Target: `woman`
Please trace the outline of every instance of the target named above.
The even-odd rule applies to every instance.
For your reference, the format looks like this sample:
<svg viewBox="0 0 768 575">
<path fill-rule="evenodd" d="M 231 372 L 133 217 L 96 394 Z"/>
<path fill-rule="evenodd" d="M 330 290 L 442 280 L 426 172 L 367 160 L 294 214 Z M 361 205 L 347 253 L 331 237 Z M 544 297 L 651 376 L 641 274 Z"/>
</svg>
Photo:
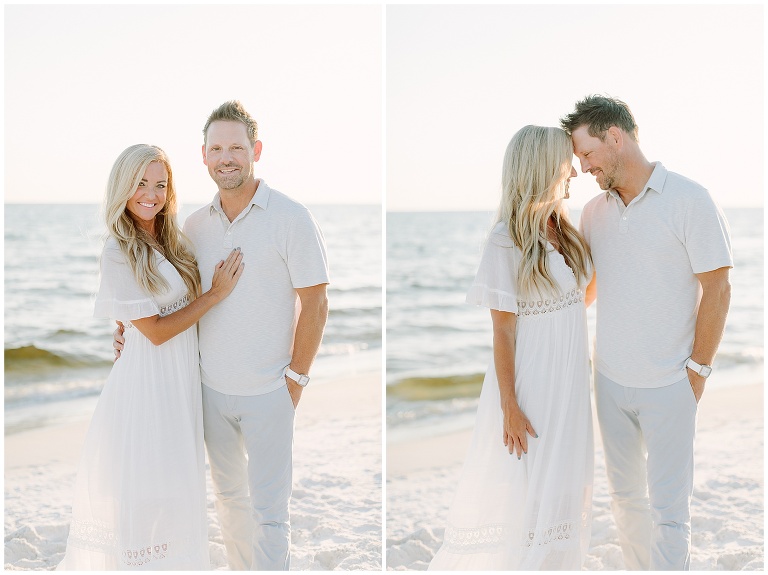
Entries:
<svg viewBox="0 0 768 575">
<path fill-rule="evenodd" d="M 107 186 L 103 209 L 109 235 L 101 257 L 101 280 L 94 315 L 123 321 L 127 345 L 108 376 L 87 433 L 76 483 L 73 513 L 65 557 L 58 569 L 89 570 L 147 569 L 209 570 L 201 399 L 196 321 L 233 290 L 243 270 L 242 255 L 237 249 L 215 267 L 212 289 L 201 295 L 200 275 L 193 255 L 176 222 L 177 201 L 169 159 L 161 149 L 147 145 L 134 145 L 125 150 L 114 163 Z"/>
<path fill-rule="evenodd" d="M 593 275 L 588 247 L 567 219 L 562 200 L 568 197 L 569 178 L 577 176 L 572 166 L 573 149 L 569 136 L 558 128 L 525 126 L 511 139 L 505 154 L 502 181 L 502 195 L 496 224 L 488 238 L 476 277 L 467 297 L 467 302 L 490 308 L 493 325 L 493 357 L 483 384 L 472 441 L 449 516 L 443 544 L 430 565 L 430 570 L 580 570 L 590 539 L 593 459 L 585 290 Z"/>
</svg>

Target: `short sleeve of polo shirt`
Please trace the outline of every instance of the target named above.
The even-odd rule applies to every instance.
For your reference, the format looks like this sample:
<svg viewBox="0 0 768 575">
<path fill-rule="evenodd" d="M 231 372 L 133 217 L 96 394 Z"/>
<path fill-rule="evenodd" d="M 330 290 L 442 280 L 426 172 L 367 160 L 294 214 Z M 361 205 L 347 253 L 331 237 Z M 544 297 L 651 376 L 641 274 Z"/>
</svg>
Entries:
<svg viewBox="0 0 768 575">
<path fill-rule="evenodd" d="M 476 276 L 466 296 L 466 303 L 501 311 L 518 313 L 517 298 L 517 274 L 520 258 L 520 253 L 507 233 L 497 225 L 489 236 L 485 246 Z"/>
<path fill-rule="evenodd" d="M 691 202 L 686 211 L 684 225 L 684 241 L 693 272 L 697 274 L 715 270 L 724 267 L 733 267 L 733 261 L 729 227 L 725 216 L 708 193 L 704 193 Z"/>
<path fill-rule="evenodd" d="M 108 241 L 102 253 L 100 264 L 100 285 L 94 305 L 94 317 L 114 319 L 122 321 L 128 321 L 158 315 L 161 311 L 156 303 L 138 283 L 125 256 L 114 241 Z"/>
<path fill-rule="evenodd" d="M 302 288 L 329 283 L 329 271 L 325 241 L 321 229 L 312 215 L 308 210 L 304 209 L 297 213 L 292 220 L 288 231 L 286 255 L 286 261 L 293 288 Z"/>
</svg>

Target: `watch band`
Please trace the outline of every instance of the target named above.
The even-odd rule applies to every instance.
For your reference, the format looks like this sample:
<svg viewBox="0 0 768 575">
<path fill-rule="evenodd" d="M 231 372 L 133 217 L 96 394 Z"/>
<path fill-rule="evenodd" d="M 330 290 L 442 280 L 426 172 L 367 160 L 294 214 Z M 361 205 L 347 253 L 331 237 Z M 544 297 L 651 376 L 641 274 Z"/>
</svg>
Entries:
<svg viewBox="0 0 768 575">
<path fill-rule="evenodd" d="M 699 364 L 689 357 L 685 365 L 692 370 L 702 377 L 706 378 L 710 375 L 712 371 L 712 366 Z"/>
<path fill-rule="evenodd" d="M 293 370 L 289 367 L 286 367 L 285 374 L 293 380 L 299 385 L 303 387 L 306 387 L 310 380 L 309 376 L 305 374 L 299 374 Z"/>
</svg>

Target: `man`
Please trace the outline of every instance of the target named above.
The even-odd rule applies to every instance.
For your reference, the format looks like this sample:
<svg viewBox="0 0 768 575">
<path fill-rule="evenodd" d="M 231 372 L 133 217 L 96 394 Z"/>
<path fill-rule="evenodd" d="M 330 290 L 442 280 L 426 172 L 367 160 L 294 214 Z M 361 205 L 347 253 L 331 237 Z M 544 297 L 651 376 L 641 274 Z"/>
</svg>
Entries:
<svg viewBox="0 0 768 575">
<path fill-rule="evenodd" d="M 723 332 L 730 299 L 729 269 L 733 266 L 728 227 L 724 216 L 704 187 L 646 159 L 638 145 L 638 128 L 628 106 L 619 100 L 591 95 L 576 104 L 575 111 L 561 120 L 562 127 L 570 134 L 583 171 L 593 174 L 604 193 L 593 199 L 583 209 L 580 228 L 590 246 L 595 267 L 598 308 L 594 365 L 596 406 L 603 440 L 612 506 L 627 569 L 688 570 L 690 562 L 690 502 L 693 490 L 693 453 L 697 409 Z"/>
<path fill-rule="evenodd" d="M 255 177 L 253 164 L 259 160 L 263 145 L 257 138 L 257 124 L 239 102 L 231 100 L 212 112 L 204 127 L 203 161 L 219 190 L 211 203 L 189 216 L 183 229 L 194 245 L 204 291 L 210 288 L 215 264 L 237 246 L 244 254 L 245 269 L 234 291 L 198 323 L 205 441 L 217 500 L 216 505 L 231 570 L 289 570 L 290 529 L 288 508 L 292 483 L 292 453 L 294 413 L 322 338 L 328 312 L 326 286 L 329 280 L 324 238 L 310 211 Z"/>
</svg>

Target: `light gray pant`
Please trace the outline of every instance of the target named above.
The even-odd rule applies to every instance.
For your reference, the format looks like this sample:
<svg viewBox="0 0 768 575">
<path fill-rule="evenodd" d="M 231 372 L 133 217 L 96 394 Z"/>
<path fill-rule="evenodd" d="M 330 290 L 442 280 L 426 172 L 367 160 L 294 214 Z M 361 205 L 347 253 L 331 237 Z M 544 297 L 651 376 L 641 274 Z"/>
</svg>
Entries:
<svg viewBox="0 0 768 575">
<path fill-rule="evenodd" d="M 595 372 L 595 394 L 598 418 L 605 451 L 607 475 L 612 501 L 612 509 L 617 526 L 626 568 L 633 570 L 689 570 L 691 530 L 690 503 L 693 491 L 694 447 L 697 406 L 688 378 L 662 388 L 634 388 L 622 386 Z"/>
<path fill-rule="evenodd" d="M 231 570 L 288 570 L 290 565 L 290 536 L 289 507 L 292 485 L 292 451 L 295 410 L 286 386 L 267 394 L 252 396 L 225 395 L 203 385 L 203 412 L 205 440 L 216 498 L 216 507 Z"/>
</svg>

